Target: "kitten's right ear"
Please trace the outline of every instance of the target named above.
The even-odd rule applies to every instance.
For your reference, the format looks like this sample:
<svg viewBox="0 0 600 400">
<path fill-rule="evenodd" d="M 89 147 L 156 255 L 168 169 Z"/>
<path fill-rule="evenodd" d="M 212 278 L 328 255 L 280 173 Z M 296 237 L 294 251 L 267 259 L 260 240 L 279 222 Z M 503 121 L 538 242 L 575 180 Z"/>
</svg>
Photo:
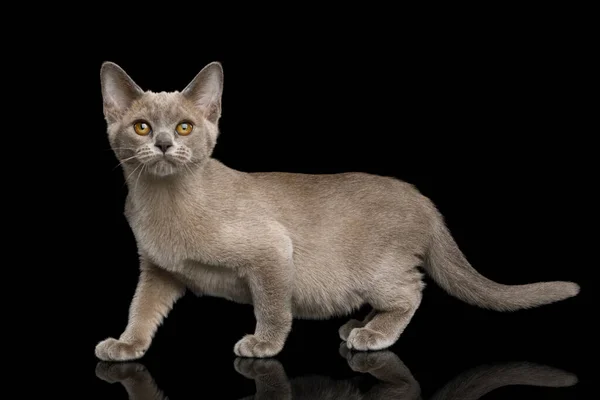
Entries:
<svg viewBox="0 0 600 400">
<path fill-rule="evenodd" d="M 131 79 L 123 69 L 116 64 L 111 62 L 103 62 L 101 69 L 101 84 L 105 118 L 111 123 L 120 116 L 131 106 L 132 102 L 143 94 L 143 90 Z"/>
</svg>

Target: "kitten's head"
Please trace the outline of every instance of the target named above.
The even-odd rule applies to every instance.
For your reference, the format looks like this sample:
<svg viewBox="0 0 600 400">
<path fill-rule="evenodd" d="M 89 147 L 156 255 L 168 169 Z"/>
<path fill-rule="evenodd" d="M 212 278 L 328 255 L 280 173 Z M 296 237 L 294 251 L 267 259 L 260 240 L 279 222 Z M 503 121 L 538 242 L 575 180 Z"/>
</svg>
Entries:
<svg viewBox="0 0 600 400">
<path fill-rule="evenodd" d="M 190 170 L 202 164 L 212 154 L 218 134 L 218 123 L 221 113 L 221 100 L 223 85 L 223 73 L 221 65 L 216 62 L 207 64 L 182 92 L 159 92 L 144 91 L 115 63 L 105 62 L 101 68 L 101 82 L 104 114 L 108 127 L 109 142 L 117 157 L 121 163 L 139 169 L 140 173 L 146 173 L 161 177 L 169 176 Z"/>
</svg>

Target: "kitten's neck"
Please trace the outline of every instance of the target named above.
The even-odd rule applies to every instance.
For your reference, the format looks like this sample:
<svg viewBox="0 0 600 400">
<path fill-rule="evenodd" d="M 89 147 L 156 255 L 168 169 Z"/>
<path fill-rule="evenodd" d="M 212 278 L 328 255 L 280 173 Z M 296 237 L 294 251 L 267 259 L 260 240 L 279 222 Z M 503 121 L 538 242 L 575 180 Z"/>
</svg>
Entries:
<svg viewBox="0 0 600 400">
<path fill-rule="evenodd" d="M 165 195 L 182 199 L 191 196 L 197 202 L 206 195 L 216 188 L 220 191 L 226 191 L 229 185 L 233 180 L 226 177 L 241 176 L 246 175 L 242 172 L 236 171 L 215 160 L 211 158 L 205 162 L 192 168 L 186 169 L 176 174 L 165 177 L 159 177 L 146 173 L 138 173 L 130 167 L 131 171 L 125 171 L 126 181 L 130 194 L 135 198 L 144 198 Z"/>
</svg>

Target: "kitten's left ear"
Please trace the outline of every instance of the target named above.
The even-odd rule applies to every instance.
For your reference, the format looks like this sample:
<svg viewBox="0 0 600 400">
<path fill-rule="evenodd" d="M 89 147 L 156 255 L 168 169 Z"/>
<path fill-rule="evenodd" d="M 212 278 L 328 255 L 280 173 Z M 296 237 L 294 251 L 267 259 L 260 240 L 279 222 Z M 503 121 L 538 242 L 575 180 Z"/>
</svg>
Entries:
<svg viewBox="0 0 600 400">
<path fill-rule="evenodd" d="M 186 87 L 182 92 L 184 96 L 193 101 L 196 106 L 201 109 L 207 119 L 212 123 L 216 123 L 220 117 L 221 113 L 221 102 L 223 87 L 223 70 L 220 62 L 212 62 L 204 67 Z"/>
</svg>

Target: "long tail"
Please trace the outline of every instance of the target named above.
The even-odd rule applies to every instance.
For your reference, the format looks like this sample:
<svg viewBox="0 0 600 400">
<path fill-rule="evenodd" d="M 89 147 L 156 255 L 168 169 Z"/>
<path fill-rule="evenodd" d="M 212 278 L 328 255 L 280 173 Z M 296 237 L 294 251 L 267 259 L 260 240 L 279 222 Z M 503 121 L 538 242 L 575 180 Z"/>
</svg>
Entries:
<svg viewBox="0 0 600 400">
<path fill-rule="evenodd" d="M 434 227 L 432 242 L 428 250 L 424 268 L 434 280 L 439 285 L 450 294 L 469 304 L 498 311 L 511 311 L 535 307 L 563 300 L 577 295 L 581 288 L 576 283 L 562 281 L 546 282 L 518 285 L 506 285 L 497 283 L 486 278 L 477 272 L 470 264 L 454 240 L 444 221 L 442 216 L 438 213 Z"/>
</svg>

